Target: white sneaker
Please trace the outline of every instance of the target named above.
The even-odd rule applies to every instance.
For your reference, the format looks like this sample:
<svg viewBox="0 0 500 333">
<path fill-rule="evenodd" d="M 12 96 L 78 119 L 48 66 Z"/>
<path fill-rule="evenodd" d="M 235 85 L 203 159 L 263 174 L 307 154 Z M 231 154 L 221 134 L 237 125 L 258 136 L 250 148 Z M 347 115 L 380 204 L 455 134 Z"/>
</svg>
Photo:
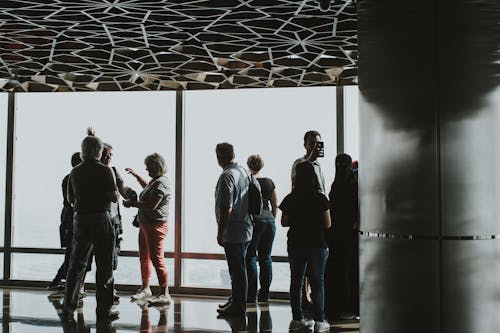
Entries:
<svg viewBox="0 0 500 333">
<path fill-rule="evenodd" d="M 162 294 L 154 298 L 150 301 L 150 305 L 152 306 L 159 305 L 167 305 L 171 303 L 171 297 L 168 293 L 167 295 Z"/>
<path fill-rule="evenodd" d="M 290 324 L 289 325 L 289 331 L 297 331 L 302 329 L 307 328 L 311 329 L 314 325 L 314 321 L 312 321 L 305 319 L 301 319 L 303 320 L 291 320 Z"/>
<path fill-rule="evenodd" d="M 326 321 L 316 321 L 314 325 L 314 332 L 329 332 L 330 330 L 330 324 Z"/>
<path fill-rule="evenodd" d="M 134 302 L 143 310 L 147 310 L 149 309 L 148 306 L 148 301 L 144 300 L 138 300 Z"/>
<path fill-rule="evenodd" d="M 143 289 L 139 289 L 137 293 L 131 296 L 131 300 L 135 301 L 140 300 L 145 300 L 151 297 L 152 295 L 150 288 L 145 288 Z"/>
</svg>

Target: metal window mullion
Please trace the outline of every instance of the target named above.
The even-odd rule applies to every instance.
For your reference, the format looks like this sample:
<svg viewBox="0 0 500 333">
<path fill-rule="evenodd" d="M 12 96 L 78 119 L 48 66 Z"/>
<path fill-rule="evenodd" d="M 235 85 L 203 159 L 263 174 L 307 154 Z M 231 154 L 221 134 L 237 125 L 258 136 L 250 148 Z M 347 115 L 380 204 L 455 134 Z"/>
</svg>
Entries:
<svg viewBox="0 0 500 333">
<path fill-rule="evenodd" d="M 183 152 L 184 124 L 184 99 L 183 101 L 184 95 L 183 91 L 176 91 L 176 131 L 175 152 L 176 156 L 175 181 L 175 230 L 174 253 L 175 253 L 174 260 L 174 287 L 177 288 L 181 286 L 182 278 L 182 260 L 181 256 L 182 248 L 182 240 L 183 196 L 183 166 L 184 156 Z"/>
<path fill-rule="evenodd" d="M 344 122 L 345 116 L 344 118 L 345 113 L 344 104 L 344 86 L 336 86 L 336 126 L 337 132 L 336 130 L 337 138 L 337 154 L 343 153 L 345 148 L 345 127 Z"/>
<path fill-rule="evenodd" d="M 12 236 L 13 200 L 14 155 L 15 133 L 15 92 L 10 92 L 8 96 L 8 114 L 7 125 L 6 174 L 5 199 L 5 215 L 4 222 L 5 220 L 4 241 L 4 259 L 3 280 L 8 280 L 11 276 L 11 258 Z"/>
</svg>

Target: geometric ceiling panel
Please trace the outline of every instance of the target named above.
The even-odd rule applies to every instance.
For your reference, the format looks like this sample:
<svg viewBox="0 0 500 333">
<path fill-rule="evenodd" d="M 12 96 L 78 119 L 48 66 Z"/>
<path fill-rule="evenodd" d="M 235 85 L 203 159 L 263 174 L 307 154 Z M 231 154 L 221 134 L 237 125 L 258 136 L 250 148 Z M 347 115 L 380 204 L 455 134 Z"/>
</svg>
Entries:
<svg viewBox="0 0 500 333">
<path fill-rule="evenodd" d="M 322 12 L 316 0 L 54 0 L 13 0 L 3 2 L 0 11 L 0 91 L 79 91 L 220 89 L 250 87 L 296 87 L 357 84 L 357 21 L 355 0 L 333 0 L 329 10 Z"/>
</svg>

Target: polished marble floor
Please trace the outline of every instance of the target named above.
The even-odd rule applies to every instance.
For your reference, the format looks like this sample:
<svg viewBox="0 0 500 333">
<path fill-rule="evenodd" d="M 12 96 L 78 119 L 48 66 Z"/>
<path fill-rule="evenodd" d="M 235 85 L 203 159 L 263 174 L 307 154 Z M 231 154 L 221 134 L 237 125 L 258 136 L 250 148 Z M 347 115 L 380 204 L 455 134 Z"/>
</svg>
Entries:
<svg viewBox="0 0 500 333">
<path fill-rule="evenodd" d="M 173 298 L 173 304 L 165 308 L 159 308 L 144 306 L 129 301 L 130 294 L 121 293 L 120 303 L 116 307 L 120 312 L 120 318 L 113 322 L 111 327 L 102 328 L 96 324 L 95 311 L 96 302 L 95 294 L 91 292 L 83 301 L 75 316 L 76 322 L 71 325 L 63 324 L 59 318 L 58 313 L 61 307 L 61 298 L 52 292 L 43 290 L 13 289 L 1 289 L 3 294 L 2 333 L 61 332 L 67 333 L 96 332 L 108 333 L 121 332 L 168 332 L 172 333 L 183 332 L 288 332 L 288 326 L 291 316 L 289 303 L 278 301 L 263 305 L 252 306 L 248 310 L 246 318 L 228 320 L 224 319 L 217 319 L 216 309 L 218 304 L 223 300 L 219 298 L 207 298 L 178 296 Z M 352 321 L 338 322 L 331 326 L 330 332 L 337 332 L 354 333 L 359 332 L 359 323 Z"/>
</svg>

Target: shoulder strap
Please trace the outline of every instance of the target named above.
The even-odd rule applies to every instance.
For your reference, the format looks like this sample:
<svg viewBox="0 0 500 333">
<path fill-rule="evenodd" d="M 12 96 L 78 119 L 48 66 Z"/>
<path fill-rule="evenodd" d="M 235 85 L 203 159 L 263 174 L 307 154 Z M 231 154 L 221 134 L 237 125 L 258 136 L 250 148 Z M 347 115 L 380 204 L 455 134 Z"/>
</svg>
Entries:
<svg viewBox="0 0 500 333">
<path fill-rule="evenodd" d="M 113 172 L 113 175 L 115 179 L 115 183 L 117 182 L 118 176 L 116 168 L 113 166 L 111 168 Z"/>
<path fill-rule="evenodd" d="M 115 185 L 117 185 L 117 181 L 118 177 L 116 168 L 113 166 L 110 168 L 113 170 L 113 174 L 115 183 Z M 120 205 L 117 201 L 117 210 L 120 221 L 121 220 L 121 216 Z"/>
</svg>

